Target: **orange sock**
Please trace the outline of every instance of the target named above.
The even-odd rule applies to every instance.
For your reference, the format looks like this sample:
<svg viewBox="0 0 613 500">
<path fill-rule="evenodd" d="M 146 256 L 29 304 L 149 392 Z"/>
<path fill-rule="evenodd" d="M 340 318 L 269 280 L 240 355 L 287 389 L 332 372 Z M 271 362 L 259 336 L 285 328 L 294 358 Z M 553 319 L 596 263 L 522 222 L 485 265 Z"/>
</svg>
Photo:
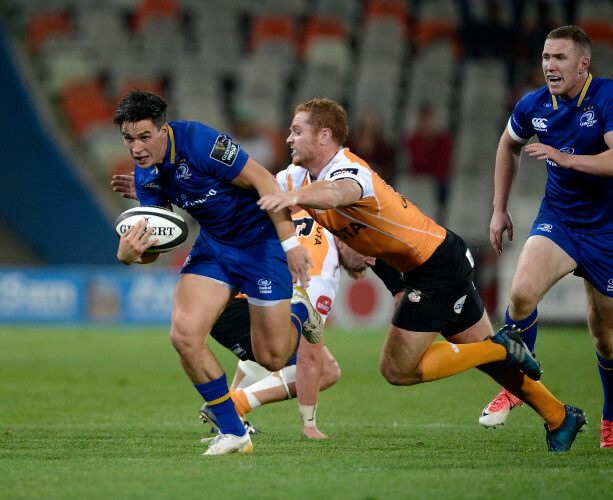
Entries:
<svg viewBox="0 0 613 500">
<path fill-rule="evenodd" d="M 465 344 L 455 344 L 443 341 L 433 343 L 426 351 L 421 361 L 422 374 L 421 381 L 424 382 L 441 379 L 480 365 L 506 359 L 507 353 L 504 347 L 489 340 L 480 342 Z"/>
<path fill-rule="evenodd" d="M 553 430 L 562 425 L 566 414 L 565 406 L 552 395 L 544 385 L 529 378 L 522 372 L 518 370 L 510 370 L 499 377 L 494 377 L 497 382 L 501 384 L 513 394 L 525 402 L 531 407 L 544 419 L 548 426 L 549 430 Z"/>
<path fill-rule="evenodd" d="M 238 415 L 242 418 L 248 413 L 252 410 L 252 409 L 247 399 L 247 397 L 242 389 L 236 390 L 230 389 L 230 394 L 235 406 Z"/>
</svg>

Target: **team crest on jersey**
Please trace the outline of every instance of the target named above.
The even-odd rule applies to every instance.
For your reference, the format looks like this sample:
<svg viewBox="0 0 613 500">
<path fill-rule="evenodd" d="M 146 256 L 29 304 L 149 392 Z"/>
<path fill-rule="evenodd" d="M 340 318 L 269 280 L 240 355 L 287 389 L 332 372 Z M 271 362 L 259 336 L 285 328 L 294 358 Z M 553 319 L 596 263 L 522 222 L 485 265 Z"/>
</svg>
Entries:
<svg viewBox="0 0 613 500">
<path fill-rule="evenodd" d="M 591 127 L 596 124 L 598 120 L 595 118 L 595 114 L 593 110 L 594 109 L 590 109 L 583 113 L 583 114 L 580 118 L 580 127 Z"/>
<path fill-rule="evenodd" d="M 227 165 L 232 166 L 237 156 L 240 149 L 240 146 L 232 141 L 228 136 L 223 135 L 219 135 L 216 140 L 213 148 L 210 154 L 210 157 Z"/>
<path fill-rule="evenodd" d="M 181 163 L 177 169 L 176 173 L 176 177 L 180 179 L 189 179 L 192 177 L 192 173 L 190 172 L 189 167 L 186 163 Z"/>
</svg>

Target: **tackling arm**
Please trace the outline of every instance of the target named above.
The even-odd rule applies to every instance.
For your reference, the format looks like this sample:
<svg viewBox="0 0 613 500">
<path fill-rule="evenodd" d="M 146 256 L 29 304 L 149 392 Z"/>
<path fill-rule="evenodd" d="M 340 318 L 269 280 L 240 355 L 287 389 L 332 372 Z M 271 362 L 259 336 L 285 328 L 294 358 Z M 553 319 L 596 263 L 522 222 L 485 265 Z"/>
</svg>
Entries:
<svg viewBox="0 0 613 500">
<path fill-rule="evenodd" d="M 356 181 L 349 179 L 341 179 L 333 181 L 321 181 L 315 182 L 305 187 L 289 192 L 282 192 L 262 197 L 258 202 L 260 208 L 275 212 L 296 205 L 304 207 L 323 209 L 328 209 L 340 206 L 348 206 L 358 201 L 362 196 L 362 190 L 360 186 Z"/>
</svg>

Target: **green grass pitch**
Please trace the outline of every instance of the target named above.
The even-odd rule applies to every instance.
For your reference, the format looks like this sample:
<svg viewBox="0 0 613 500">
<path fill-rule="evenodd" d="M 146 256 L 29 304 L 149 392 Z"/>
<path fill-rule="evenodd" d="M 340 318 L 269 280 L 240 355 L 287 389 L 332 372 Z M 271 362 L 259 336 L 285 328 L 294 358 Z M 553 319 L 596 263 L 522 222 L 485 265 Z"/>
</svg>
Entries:
<svg viewBox="0 0 613 500">
<path fill-rule="evenodd" d="M 141 499 L 375 499 L 610 498 L 613 490 L 613 450 L 599 449 L 599 423 L 602 406 L 602 393 L 592 344 L 585 328 L 541 327 L 536 352 L 543 365 L 543 381 L 560 400 L 585 409 L 589 422 L 569 453 L 547 453 L 542 420 L 526 406 L 513 410 L 505 426 L 485 431 L 476 421 L 484 405 L 498 392 L 497 384 L 475 369 L 447 379 L 412 387 L 393 387 L 385 382 L 377 368 L 385 331 L 327 329 L 326 342 L 341 364 L 341 382 L 321 394 L 317 424 L 331 439 L 316 441 L 301 437 L 296 401 L 286 401 L 257 409 L 247 418 L 265 433 L 255 436 L 253 455 L 204 457 L 200 437 L 209 436 L 209 428 L 201 424 L 197 414 L 202 401 L 183 373 L 165 328 L 145 329 L 5 326 L 0 329 L 0 499 Z M 212 343 L 231 379 L 236 359 Z"/>
</svg>

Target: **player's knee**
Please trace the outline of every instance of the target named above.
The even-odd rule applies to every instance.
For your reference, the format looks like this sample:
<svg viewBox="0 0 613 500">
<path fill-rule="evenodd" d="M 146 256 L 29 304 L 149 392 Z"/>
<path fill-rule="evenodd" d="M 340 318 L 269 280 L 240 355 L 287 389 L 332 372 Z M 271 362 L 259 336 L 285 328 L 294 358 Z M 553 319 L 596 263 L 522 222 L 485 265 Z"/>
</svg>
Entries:
<svg viewBox="0 0 613 500">
<path fill-rule="evenodd" d="M 188 327 L 189 323 L 181 320 L 181 318 L 173 314 L 170 332 L 170 341 L 180 355 L 194 350 L 201 346 L 203 341 L 200 329 L 195 330 Z"/>
<path fill-rule="evenodd" d="M 256 362 L 263 367 L 270 371 L 276 371 L 282 369 L 288 361 L 285 357 L 277 354 L 273 352 L 268 351 L 266 352 L 261 352 L 255 353 Z"/>
<path fill-rule="evenodd" d="M 195 345 L 190 336 L 186 334 L 187 333 L 175 327 L 171 327 L 170 334 L 170 340 L 173 346 L 179 354 L 181 354 L 192 350 Z"/>
<path fill-rule="evenodd" d="M 510 309 L 512 313 L 522 319 L 532 313 L 537 306 L 542 294 L 531 282 L 525 280 L 514 283 L 510 295 Z"/>
<path fill-rule="evenodd" d="M 385 359 L 381 359 L 379 368 L 381 373 L 388 383 L 395 385 L 400 385 L 404 386 L 413 385 L 421 383 L 421 376 L 414 371 L 409 370 Z"/>
<path fill-rule="evenodd" d="M 598 353 L 600 357 L 606 360 L 613 360 L 613 336 L 609 335 L 605 336 L 598 336 L 592 335 L 593 340 L 595 348 Z"/>
<path fill-rule="evenodd" d="M 341 374 L 341 370 L 339 365 L 334 359 L 324 363 L 324 369 L 322 375 L 320 386 L 320 390 L 324 390 L 330 387 L 339 381 Z"/>
</svg>

